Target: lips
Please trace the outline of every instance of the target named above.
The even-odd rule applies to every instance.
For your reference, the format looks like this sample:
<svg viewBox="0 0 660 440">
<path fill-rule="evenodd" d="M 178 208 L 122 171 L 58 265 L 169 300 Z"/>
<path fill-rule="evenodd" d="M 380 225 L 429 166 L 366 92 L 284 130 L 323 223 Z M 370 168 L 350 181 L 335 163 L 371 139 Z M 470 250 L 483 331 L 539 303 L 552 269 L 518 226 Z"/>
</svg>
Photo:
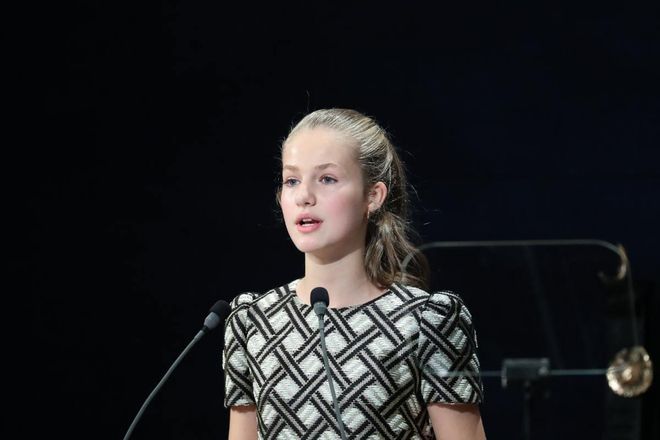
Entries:
<svg viewBox="0 0 660 440">
<path fill-rule="evenodd" d="M 323 221 L 311 215 L 307 214 L 301 214 L 296 218 L 296 222 L 295 222 L 297 230 L 301 232 L 311 232 L 317 230 L 320 226 Z"/>
<path fill-rule="evenodd" d="M 319 219 L 309 214 L 300 214 L 296 219 L 296 225 L 301 226 L 316 224 L 323 222 Z"/>
</svg>

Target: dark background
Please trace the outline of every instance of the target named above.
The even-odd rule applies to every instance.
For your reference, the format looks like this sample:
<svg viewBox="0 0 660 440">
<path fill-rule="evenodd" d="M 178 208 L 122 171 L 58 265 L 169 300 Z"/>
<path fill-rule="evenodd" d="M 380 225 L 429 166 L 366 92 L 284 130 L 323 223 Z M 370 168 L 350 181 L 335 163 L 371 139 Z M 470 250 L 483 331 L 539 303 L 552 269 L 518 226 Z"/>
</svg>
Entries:
<svg viewBox="0 0 660 440">
<path fill-rule="evenodd" d="M 25 438 L 41 434 L 87 438 L 121 438 L 147 394 L 201 325 L 211 303 L 246 290 L 263 291 L 302 275 L 302 258 L 288 240 L 273 199 L 278 182 L 278 146 L 291 124 L 311 109 L 330 107 L 352 107 L 372 115 L 389 129 L 409 169 L 415 207 L 414 222 L 422 241 L 544 238 L 598 238 L 625 245 L 641 293 L 640 316 L 653 357 L 658 314 L 660 191 L 660 15 L 657 6 L 556 3 L 546 6 L 515 2 L 504 5 L 458 6 L 377 2 L 346 4 L 327 2 L 248 3 L 244 2 L 104 2 L 53 3 L 25 12 L 25 24 L 9 35 L 9 48 L 19 75 L 8 87 L 21 92 L 15 112 L 27 123 L 7 164 L 20 214 L 10 270 L 21 280 L 17 294 L 29 299 L 32 342 L 27 358 L 35 366 L 18 406 L 27 419 L 15 424 Z M 147 411 L 133 438 L 223 438 L 226 431 L 220 363 L 221 338 L 218 332 L 200 342 Z M 587 438 L 639 438 L 612 424 L 605 384 L 599 382 L 600 401 L 556 399 L 545 411 L 546 430 L 534 438 L 557 438 L 558 426 L 578 426 L 582 417 L 595 423 L 563 436 Z M 519 396 L 503 395 L 496 380 L 488 383 L 483 416 L 490 438 L 516 438 L 519 434 Z M 658 386 L 635 402 L 624 424 L 641 416 L 641 437 L 658 438 Z M 495 317 L 478 313 L 477 329 L 496 327 Z M 469 276 L 479 272 L 468 260 L 461 268 Z M 494 415 L 510 411 L 510 420 Z"/>
</svg>

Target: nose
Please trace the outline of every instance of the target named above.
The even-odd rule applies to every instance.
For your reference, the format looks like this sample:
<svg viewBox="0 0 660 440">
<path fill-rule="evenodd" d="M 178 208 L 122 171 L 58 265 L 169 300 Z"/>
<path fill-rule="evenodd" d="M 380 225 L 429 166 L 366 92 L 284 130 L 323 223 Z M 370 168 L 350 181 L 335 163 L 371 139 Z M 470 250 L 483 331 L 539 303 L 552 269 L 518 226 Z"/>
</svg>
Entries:
<svg viewBox="0 0 660 440">
<path fill-rule="evenodd" d="M 306 183 L 302 182 L 297 186 L 296 197 L 296 202 L 298 206 L 313 206 L 315 203 L 315 196 L 312 188 Z"/>
</svg>

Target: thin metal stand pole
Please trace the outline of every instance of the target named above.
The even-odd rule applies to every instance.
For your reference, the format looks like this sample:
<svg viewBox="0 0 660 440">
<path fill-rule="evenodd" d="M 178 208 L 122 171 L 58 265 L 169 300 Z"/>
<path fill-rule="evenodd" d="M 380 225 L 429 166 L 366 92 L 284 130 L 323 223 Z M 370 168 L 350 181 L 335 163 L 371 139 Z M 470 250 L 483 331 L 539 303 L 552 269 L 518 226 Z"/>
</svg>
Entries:
<svg viewBox="0 0 660 440">
<path fill-rule="evenodd" d="M 524 388 L 523 416 L 523 440 L 531 440 L 531 409 L 533 394 L 533 385 L 529 381 L 525 381 Z"/>
</svg>

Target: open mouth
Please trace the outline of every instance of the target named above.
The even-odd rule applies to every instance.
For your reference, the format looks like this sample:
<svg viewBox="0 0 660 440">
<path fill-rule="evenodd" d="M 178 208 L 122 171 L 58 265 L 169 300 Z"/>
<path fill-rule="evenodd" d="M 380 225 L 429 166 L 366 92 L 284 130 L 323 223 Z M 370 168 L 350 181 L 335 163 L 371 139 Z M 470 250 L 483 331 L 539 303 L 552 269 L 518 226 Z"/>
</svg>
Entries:
<svg viewBox="0 0 660 440">
<path fill-rule="evenodd" d="M 311 218 L 302 218 L 296 223 L 301 226 L 305 226 L 312 225 L 320 223 L 320 220 L 315 219 Z"/>
</svg>

